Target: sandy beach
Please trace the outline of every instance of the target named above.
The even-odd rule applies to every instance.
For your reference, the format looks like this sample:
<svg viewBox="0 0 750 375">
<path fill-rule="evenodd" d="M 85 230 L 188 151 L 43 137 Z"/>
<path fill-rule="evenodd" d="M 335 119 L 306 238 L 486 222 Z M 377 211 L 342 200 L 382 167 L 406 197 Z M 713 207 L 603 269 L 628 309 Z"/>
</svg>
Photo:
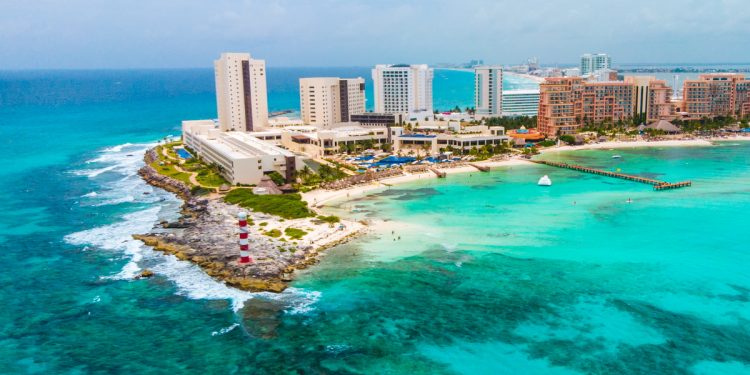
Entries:
<svg viewBox="0 0 750 375">
<path fill-rule="evenodd" d="M 437 178 L 435 173 L 428 171 L 427 172 L 406 174 L 352 187 L 347 189 L 335 190 L 318 189 L 302 194 L 303 198 L 314 208 L 319 208 L 340 200 L 361 197 L 369 193 L 387 188 L 391 186 L 423 179 L 430 179 Z M 580 150 L 652 147 L 660 147 L 713 146 L 712 141 L 750 141 L 750 137 L 734 136 L 733 137 L 705 139 L 671 140 L 649 141 L 644 140 L 634 141 L 612 141 L 572 146 L 551 147 L 540 150 L 541 154 L 548 153 L 567 152 Z M 530 165 L 531 161 L 518 157 L 500 161 L 484 161 L 473 163 L 475 164 L 492 168 L 519 165 Z M 458 167 L 439 169 L 449 175 L 463 173 L 477 172 L 477 168 L 467 165 Z"/>
<path fill-rule="evenodd" d="M 367 184 L 354 186 L 350 188 L 338 190 L 332 190 L 318 189 L 302 194 L 303 199 L 307 201 L 313 208 L 319 208 L 338 200 L 360 197 L 374 191 L 386 189 L 390 186 L 425 179 L 432 179 L 437 178 L 436 174 L 430 171 L 418 173 L 408 173 L 398 176 L 384 179 Z M 511 159 L 496 161 L 484 161 L 473 163 L 478 165 L 493 168 L 520 165 L 527 165 L 532 163 L 527 160 L 516 157 Z M 477 168 L 467 165 L 454 168 L 439 169 L 449 175 L 463 173 L 478 172 Z"/>
</svg>

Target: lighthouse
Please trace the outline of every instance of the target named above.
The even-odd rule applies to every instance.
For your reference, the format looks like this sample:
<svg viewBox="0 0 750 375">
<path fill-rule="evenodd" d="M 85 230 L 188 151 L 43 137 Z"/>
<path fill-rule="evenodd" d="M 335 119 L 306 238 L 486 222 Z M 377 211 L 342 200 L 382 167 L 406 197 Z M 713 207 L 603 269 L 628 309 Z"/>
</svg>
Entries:
<svg viewBox="0 0 750 375">
<path fill-rule="evenodd" d="M 249 253 L 249 243 L 248 236 L 249 234 L 247 226 L 247 212 L 240 212 L 238 215 L 240 232 L 239 233 L 240 258 L 239 263 L 252 263 L 252 259 Z"/>
</svg>

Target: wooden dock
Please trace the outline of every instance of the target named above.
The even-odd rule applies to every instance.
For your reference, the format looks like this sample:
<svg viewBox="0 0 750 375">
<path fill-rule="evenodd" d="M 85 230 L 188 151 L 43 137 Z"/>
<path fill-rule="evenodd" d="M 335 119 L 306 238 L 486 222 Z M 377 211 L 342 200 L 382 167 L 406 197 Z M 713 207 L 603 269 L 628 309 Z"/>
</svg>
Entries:
<svg viewBox="0 0 750 375">
<path fill-rule="evenodd" d="M 430 171 L 436 174 L 438 178 L 445 178 L 447 174 L 443 171 L 441 171 L 435 168 L 429 168 Z"/>
<path fill-rule="evenodd" d="M 658 191 L 674 189 L 691 186 L 691 181 L 686 181 L 674 183 L 633 175 L 603 170 L 577 165 L 568 164 L 559 162 L 539 160 L 531 160 L 531 161 L 539 164 L 543 164 L 556 167 L 563 168 L 599 175 L 616 178 L 652 185 L 654 189 Z"/>
<path fill-rule="evenodd" d="M 486 166 L 482 166 L 474 163 L 469 163 L 469 165 L 473 167 L 482 172 L 490 172 L 490 167 Z"/>
</svg>

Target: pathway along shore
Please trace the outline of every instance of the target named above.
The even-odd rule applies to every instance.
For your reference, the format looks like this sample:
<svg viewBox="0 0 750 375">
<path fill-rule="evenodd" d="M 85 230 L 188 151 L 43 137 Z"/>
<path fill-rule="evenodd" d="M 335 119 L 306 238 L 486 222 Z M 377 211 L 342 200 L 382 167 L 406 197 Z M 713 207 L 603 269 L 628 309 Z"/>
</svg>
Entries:
<svg viewBox="0 0 750 375">
<path fill-rule="evenodd" d="M 314 218 L 284 220 L 274 216 L 249 210 L 226 203 L 217 194 L 208 197 L 192 196 L 190 187 L 180 181 L 161 175 L 149 165 L 155 158 L 154 150 L 148 150 L 144 158 L 146 165 L 139 170 L 139 175 L 149 184 L 176 194 L 183 200 L 182 215 L 175 223 L 164 222 L 152 229 L 151 233 L 133 235 L 134 238 L 155 249 L 200 266 L 208 275 L 238 289 L 253 291 L 282 292 L 293 279 L 295 271 L 303 269 L 317 262 L 321 253 L 328 248 L 344 243 L 366 230 L 366 226 L 360 222 L 342 221 L 345 229 L 339 229 L 338 225 L 332 226 Z M 239 264 L 238 226 L 237 215 L 240 211 L 248 212 L 250 253 L 254 261 L 249 264 Z M 299 240 L 282 238 L 286 227 L 304 230 L 306 234 Z M 283 234 L 277 238 L 265 235 L 274 229 Z"/>
</svg>

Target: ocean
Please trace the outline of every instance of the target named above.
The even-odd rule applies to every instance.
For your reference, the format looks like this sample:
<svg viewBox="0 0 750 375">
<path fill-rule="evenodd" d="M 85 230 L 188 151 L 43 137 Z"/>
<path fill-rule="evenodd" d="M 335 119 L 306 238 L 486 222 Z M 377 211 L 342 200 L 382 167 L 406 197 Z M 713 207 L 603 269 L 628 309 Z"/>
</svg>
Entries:
<svg viewBox="0 0 750 375">
<path fill-rule="evenodd" d="M 516 167 L 401 185 L 332 207 L 329 212 L 378 221 L 371 234 L 329 251 L 318 266 L 305 270 L 284 294 L 248 293 L 225 287 L 189 264 L 151 251 L 129 236 L 147 231 L 158 221 L 177 217 L 180 203 L 174 196 L 144 184 L 136 174 L 143 151 L 165 136 L 178 134 L 181 119 L 214 118 L 215 108 L 211 70 L 189 70 L 0 72 L 0 185 L 6 196 L 0 202 L 0 300 L 0 373 L 339 373 L 490 373 L 494 374 L 663 373 L 735 374 L 750 372 L 750 278 L 746 270 L 750 256 L 743 233 L 750 221 L 750 144 L 727 142 L 711 147 L 618 150 L 622 159 L 611 159 L 615 151 L 589 151 L 546 157 L 651 176 L 670 181 L 693 179 L 693 188 L 654 193 L 649 186 L 541 166 Z M 368 76 L 367 68 L 268 69 L 270 110 L 296 109 L 296 77 L 304 75 Z M 471 74 L 458 71 L 436 71 L 435 106 L 471 106 Z M 135 281 L 131 278 L 143 267 L 156 271 L 155 278 Z M 541 174 L 549 174 L 555 185 L 543 189 L 535 184 Z"/>
</svg>

